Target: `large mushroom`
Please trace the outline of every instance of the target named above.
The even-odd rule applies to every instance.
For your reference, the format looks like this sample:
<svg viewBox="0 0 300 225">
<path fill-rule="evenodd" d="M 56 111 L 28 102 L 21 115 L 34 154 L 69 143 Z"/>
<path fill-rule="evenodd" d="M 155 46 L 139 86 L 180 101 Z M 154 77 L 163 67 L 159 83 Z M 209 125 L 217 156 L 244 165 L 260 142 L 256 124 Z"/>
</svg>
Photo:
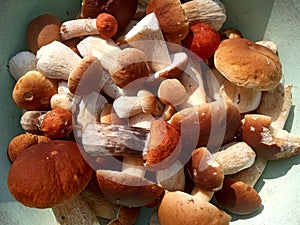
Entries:
<svg viewBox="0 0 300 225">
<path fill-rule="evenodd" d="M 93 171 L 83 158 L 79 149 L 75 142 L 62 140 L 53 140 L 48 142 L 43 142 L 29 147 L 20 154 L 13 163 L 8 174 L 8 186 L 11 193 L 17 200 L 26 206 L 38 208 L 50 208 L 62 203 L 68 202 L 80 194 L 85 187 L 86 187 L 92 176 Z"/>
</svg>

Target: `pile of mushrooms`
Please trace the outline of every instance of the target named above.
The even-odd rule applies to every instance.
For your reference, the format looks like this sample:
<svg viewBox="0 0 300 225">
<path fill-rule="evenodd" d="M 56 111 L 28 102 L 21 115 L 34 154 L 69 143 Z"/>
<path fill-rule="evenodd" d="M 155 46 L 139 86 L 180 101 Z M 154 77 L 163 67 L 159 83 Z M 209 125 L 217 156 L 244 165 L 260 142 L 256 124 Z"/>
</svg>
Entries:
<svg viewBox="0 0 300 225">
<path fill-rule="evenodd" d="M 292 85 L 281 84 L 282 66 L 276 52 L 276 44 L 268 41 L 253 42 L 242 36 L 241 32 L 231 28 L 222 29 L 226 18 L 226 7 L 218 0 L 194 0 L 182 3 L 178 0 L 117 0 L 109 1 L 83 0 L 80 15 L 72 20 L 63 22 L 53 15 L 46 14 L 38 16 L 29 23 L 27 30 L 27 41 L 29 50 L 20 52 L 11 58 L 8 64 L 9 71 L 16 81 L 12 96 L 14 101 L 24 112 L 19 122 L 25 132 L 13 138 L 8 147 L 8 156 L 12 164 L 8 178 L 8 186 L 13 196 L 25 206 L 39 208 L 51 208 L 59 224 L 99 224 L 97 217 L 106 218 L 109 224 L 134 224 L 142 207 L 153 207 L 155 212 L 149 224 L 159 221 L 160 225 L 205 224 L 229 224 L 231 219 L 230 213 L 241 215 L 250 214 L 258 210 L 264 201 L 253 187 L 263 172 L 268 160 L 278 160 L 294 156 L 300 152 L 300 137 L 282 130 L 292 105 L 291 93 Z M 220 43 L 212 56 L 204 60 L 194 60 L 196 55 L 182 45 L 195 24 L 206 24 L 220 36 Z"/>
</svg>

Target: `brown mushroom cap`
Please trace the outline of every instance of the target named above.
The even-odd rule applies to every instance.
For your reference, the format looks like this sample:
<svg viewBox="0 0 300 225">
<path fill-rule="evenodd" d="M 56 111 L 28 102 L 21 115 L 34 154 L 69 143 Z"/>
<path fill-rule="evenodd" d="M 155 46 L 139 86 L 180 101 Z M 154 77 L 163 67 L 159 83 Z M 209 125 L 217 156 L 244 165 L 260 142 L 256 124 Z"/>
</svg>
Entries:
<svg viewBox="0 0 300 225">
<path fill-rule="evenodd" d="M 95 18 L 101 13 L 107 13 L 111 14 L 117 19 L 118 23 L 118 30 L 120 31 L 124 29 L 129 23 L 133 18 L 137 9 L 138 4 L 138 0 L 113 0 L 109 1 L 105 0 L 83 0 L 81 13 L 83 18 Z"/>
<path fill-rule="evenodd" d="M 171 192 L 166 191 L 166 192 L 159 206 L 158 211 L 158 215 L 161 225 L 180 225 L 184 224 L 195 225 L 229 225 L 231 218 L 227 213 L 219 209 L 215 206 L 206 201 L 205 201 L 200 198 L 195 197 L 181 191 Z"/>
<path fill-rule="evenodd" d="M 121 88 L 123 88 L 128 85 L 133 85 L 130 83 L 140 78 L 149 76 L 150 72 L 150 70 L 147 64 L 147 55 L 143 52 L 140 50 L 133 48 L 124 48 L 119 55 L 117 61 L 114 65 L 110 67 L 109 71 L 115 84 Z"/>
<path fill-rule="evenodd" d="M 197 138 L 197 142 L 196 144 L 198 147 L 203 146 L 207 146 L 209 143 L 209 149 L 211 150 L 216 147 L 220 147 L 222 143 L 225 143 L 231 140 L 234 136 L 240 123 L 240 114 L 237 108 L 232 104 L 221 101 L 217 101 L 209 103 L 205 103 L 199 106 L 187 108 L 180 111 L 176 113 L 171 117 L 170 122 L 177 130 L 181 130 L 181 136 L 188 141 L 190 141 L 190 138 Z"/>
<path fill-rule="evenodd" d="M 250 214 L 256 211 L 260 208 L 262 200 L 256 190 L 247 184 L 237 179 L 233 178 L 226 177 L 223 184 L 223 188 L 219 191 L 215 192 L 215 196 L 217 201 L 227 210 L 231 212 L 239 215 L 243 215 Z"/>
<path fill-rule="evenodd" d="M 29 24 L 27 28 L 27 43 L 30 50 L 34 53 L 36 53 L 38 49 L 45 45 L 50 43 L 53 41 L 61 41 L 60 36 L 60 31 L 61 21 L 56 17 L 52 15 L 48 14 L 43 14 L 33 19 Z"/>
<path fill-rule="evenodd" d="M 93 92 L 100 92 L 102 88 L 101 86 L 102 82 L 102 76 L 103 68 L 100 60 L 97 58 L 93 56 L 86 56 L 76 65 L 70 73 L 69 77 L 68 78 L 68 87 L 70 91 L 72 94 L 81 95 L 85 95 L 89 94 Z"/>
<path fill-rule="evenodd" d="M 32 145 L 37 144 L 41 142 L 47 142 L 51 140 L 50 138 L 40 135 L 33 134 L 29 133 L 25 133 L 14 137 L 10 142 L 8 146 L 8 150 L 7 151 L 9 159 L 12 162 L 17 158 L 19 154 Z"/>
<path fill-rule="evenodd" d="M 92 175 L 92 170 L 83 158 L 77 145 L 75 142 L 60 140 L 52 140 L 48 142 L 44 142 L 31 146 L 22 152 L 13 163 L 8 174 L 8 186 L 11 193 L 17 200 L 26 206 L 40 208 L 49 208 L 72 199 L 78 195 L 86 186 L 91 179 Z"/>
<path fill-rule="evenodd" d="M 163 120 L 152 120 L 150 130 L 150 137 L 146 154 L 144 154 L 145 165 L 147 169 L 152 171 L 156 171 L 170 167 L 177 160 L 181 150 L 180 132 L 174 128 L 174 127 Z"/>
<path fill-rule="evenodd" d="M 19 79 L 15 85 L 12 95 L 14 101 L 16 105 L 23 109 L 28 110 L 46 110 L 50 108 L 50 100 L 53 95 L 57 93 L 57 81 L 53 80 L 47 78 L 37 71 L 29 71 Z"/>
<path fill-rule="evenodd" d="M 145 178 L 127 174 L 122 172 L 103 170 L 97 170 L 96 174 L 99 186 L 101 191 L 111 202 L 126 206 L 133 207 L 137 207 L 144 206 L 152 202 L 158 198 L 163 192 L 163 188 L 154 183 L 149 181 Z"/>
<path fill-rule="evenodd" d="M 155 12 L 159 22 L 160 27 L 162 30 L 166 38 L 166 40 L 177 44 L 179 42 L 185 38 L 188 35 L 189 29 L 188 21 L 183 9 L 179 0 L 166 0 L 162 1 L 150 0 L 147 6 L 146 10 L 146 14 L 150 13 Z"/>
<path fill-rule="evenodd" d="M 214 191 L 219 189 L 223 186 L 222 185 L 224 178 L 224 173 L 219 163 L 218 163 L 214 160 L 212 155 L 210 153 L 207 148 L 203 147 L 195 149 L 192 153 L 192 172 L 194 183 L 202 189 L 208 191 Z"/>
<path fill-rule="evenodd" d="M 230 81 L 236 85 L 263 91 L 270 90 L 276 87 L 279 83 L 282 77 L 282 65 L 277 55 L 269 49 L 244 38 L 233 38 L 222 41 L 215 53 L 214 57 L 215 67 Z"/>
</svg>

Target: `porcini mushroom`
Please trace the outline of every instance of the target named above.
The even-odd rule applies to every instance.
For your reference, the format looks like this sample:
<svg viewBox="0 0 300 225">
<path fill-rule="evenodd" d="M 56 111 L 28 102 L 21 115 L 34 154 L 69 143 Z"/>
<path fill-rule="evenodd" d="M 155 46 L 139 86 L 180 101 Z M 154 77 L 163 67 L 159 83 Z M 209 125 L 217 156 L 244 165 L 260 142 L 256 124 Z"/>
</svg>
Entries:
<svg viewBox="0 0 300 225">
<path fill-rule="evenodd" d="M 233 38 L 222 41 L 214 55 L 215 66 L 228 80 L 237 85 L 262 91 L 270 90 L 276 87 L 279 83 L 282 77 L 282 68 L 281 63 L 277 55 L 271 50 L 263 46 L 256 44 L 248 39 L 240 38 Z"/>
<path fill-rule="evenodd" d="M 83 158 L 79 149 L 75 142 L 62 140 L 52 140 L 48 142 L 44 142 L 30 146 L 20 154 L 11 166 L 8 176 L 8 186 L 11 193 L 17 200 L 26 206 L 40 208 L 50 208 L 62 203 L 64 203 L 78 196 L 88 183 L 92 176 L 92 170 Z"/>
<path fill-rule="evenodd" d="M 14 101 L 16 105 L 23 109 L 28 110 L 46 110 L 50 109 L 50 100 L 53 95 L 57 93 L 57 83 L 55 80 L 49 79 L 41 73 L 37 71 L 29 71 L 23 76 L 19 79 L 15 85 L 12 95 Z"/>
</svg>

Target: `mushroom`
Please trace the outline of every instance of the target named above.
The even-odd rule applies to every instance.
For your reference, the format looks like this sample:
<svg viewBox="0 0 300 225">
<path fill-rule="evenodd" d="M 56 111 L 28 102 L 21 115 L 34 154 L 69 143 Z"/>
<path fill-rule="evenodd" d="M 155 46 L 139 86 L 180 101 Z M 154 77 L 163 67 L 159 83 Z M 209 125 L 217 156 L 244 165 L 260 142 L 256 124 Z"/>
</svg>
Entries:
<svg viewBox="0 0 300 225">
<path fill-rule="evenodd" d="M 20 124 L 21 126 L 24 131 L 29 133 L 42 135 L 43 133 L 41 130 L 41 122 L 45 114 L 50 111 L 46 111 L 30 110 L 32 111 L 28 111 L 24 112 L 22 116 L 21 115 Z"/>
<path fill-rule="evenodd" d="M 220 35 L 221 41 L 224 40 L 234 38 L 243 38 L 243 36 L 241 32 L 239 30 L 232 28 L 228 27 L 230 28 L 225 28 L 220 31 Z"/>
<path fill-rule="evenodd" d="M 236 85 L 257 90 L 264 91 L 270 90 L 276 87 L 279 83 L 282 77 L 282 65 L 277 55 L 269 49 L 244 38 L 233 38 L 222 41 L 215 53 L 214 56 L 215 67 L 230 81 Z"/>
<path fill-rule="evenodd" d="M 76 66 L 70 73 L 69 77 L 68 78 L 68 88 L 72 94 L 81 95 L 86 95 L 91 93 L 92 92 L 99 92 L 103 89 L 102 88 L 110 76 L 106 73 L 103 73 L 103 68 L 99 59 L 93 56 L 86 56 Z"/>
<path fill-rule="evenodd" d="M 220 164 L 223 171 L 225 175 L 234 174 L 239 172 L 240 171 L 250 167 L 254 162 L 256 157 L 255 153 L 249 145 L 244 142 L 231 142 L 221 147 L 220 150 L 212 154 L 213 158 Z"/>
<path fill-rule="evenodd" d="M 212 151 L 224 144 L 228 142 L 234 137 L 240 123 L 240 114 L 237 108 L 233 105 L 229 103 L 224 102 L 220 100 L 209 103 L 205 103 L 199 106 L 187 108 L 179 111 L 172 116 L 169 122 L 178 130 L 181 131 L 182 138 L 187 146 L 191 145 L 193 143 L 194 147 L 199 146 L 206 146 Z"/>
<path fill-rule="evenodd" d="M 101 111 L 100 117 L 100 121 L 101 123 L 110 124 L 114 124 L 125 125 L 127 121 L 125 119 L 121 119 L 115 112 L 114 107 L 113 109 L 113 104 L 109 103 L 106 103 Z"/>
<path fill-rule="evenodd" d="M 116 19 L 113 15 L 106 13 L 100 13 L 97 17 L 96 22 L 96 26 L 100 36 L 105 39 L 112 38 L 116 33 L 118 29 L 118 23 Z"/>
<path fill-rule="evenodd" d="M 109 71 L 115 84 L 121 88 L 131 89 L 137 86 L 140 86 L 140 82 L 144 82 L 141 78 L 149 76 L 150 72 L 149 68 L 147 64 L 147 57 L 145 53 L 137 49 L 133 48 L 124 48 L 119 54 L 117 59 L 113 65 L 109 69 Z"/>
<path fill-rule="evenodd" d="M 113 108 L 118 117 L 122 119 L 128 118 L 132 116 L 134 116 L 142 112 L 141 100 L 140 97 L 136 96 L 119 96 L 113 103 Z"/>
<path fill-rule="evenodd" d="M 30 71 L 38 70 L 37 69 L 37 62 L 36 55 L 31 52 L 27 51 L 22 51 L 13 56 L 9 61 L 8 65 L 8 69 L 13 78 L 17 81 L 20 78 L 25 74 Z"/>
<path fill-rule="evenodd" d="M 142 89 L 137 92 L 137 96 L 140 98 L 140 102 L 142 109 L 143 113 L 148 114 L 150 114 L 155 117 L 160 117 L 162 114 L 165 107 L 165 105 L 158 99 L 153 94 L 153 93 L 146 89 Z"/>
<path fill-rule="evenodd" d="M 67 40 L 78 37 L 94 35 L 99 35 L 99 32 L 96 25 L 96 19 L 87 18 L 85 19 L 79 19 L 69 20 L 62 23 L 60 27 L 60 36 L 62 41 L 66 41 Z"/>
<path fill-rule="evenodd" d="M 118 40 L 119 44 L 127 44 L 144 52 L 147 56 L 149 63 L 150 61 L 151 69 L 156 72 L 163 69 L 167 66 L 171 64 L 171 61 L 168 49 L 157 18 L 155 13 L 150 13 L 137 23 L 131 30 Z"/>
<path fill-rule="evenodd" d="M 39 49 L 37 53 L 37 69 L 45 76 L 49 78 L 63 80 L 68 80 L 69 74 L 74 68 L 82 59 L 71 49 L 63 43 L 57 41 L 53 41 Z"/>
<path fill-rule="evenodd" d="M 28 23 L 26 38 L 28 46 L 31 52 L 33 52 L 35 55 L 37 52 L 41 47 L 46 45 L 54 41 L 61 41 L 60 36 L 59 29 L 60 31 L 61 22 L 56 16 L 49 14 L 44 14 L 37 17 L 30 21 L 29 25 Z"/>
<path fill-rule="evenodd" d="M 206 224 L 215 225 L 229 225 L 231 218 L 232 217 L 212 204 L 196 196 L 193 196 L 187 193 L 179 191 L 172 192 L 166 191 L 162 199 L 158 208 L 158 214 L 159 220 L 161 225 L 170 225 L 168 224 L 177 225 L 187 224 L 200 225 L 208 225 Z"/>
<path fill-rule="evenodd" d="M 143 158 L 145 162 L 144 165 L 149 171 L 156 171 L 167 168 L 173 164 L 177 159 L 181 149 L 181 145 L 178 131 L 171 125 L 162 120 L 153 120 L 150 129 L 135 127 L 128 127 L 121 125 L 112 125 L 96 123 L 89 123 L 84 129 L 82 137 L 82 142 L 85 153 L 91 156 L 113 155 L 120 156 L 129 156 Z"/>
<path fill-rule="evenodd" d="M 272 42 L 274 41 L 263 40 L 261 41 L 259 41 L 255 42 L 255 43 L 266 47 L 270 49 L 276 54 L 277 52 L 278 47 L 277 47 L 276 43 Z"/>
<path fill-rule="evenodd" d="M 72 122 L 72 113 L 69 111 L 63 108 L 55 108 L 43 115 L 43 119 L 40 123 L 40 128 L 44 135 L 49 138 L 54 139 L 60 139 L 65 137 L 71 133 L 73 129 Z"/>
<path fill-rule="evenodd" d="M 84 18 L 95 18 L 101 13 L 108 13 L 112 15 L 117 19 L 118 23 L 118 29 L 119 31 L 123 30 L 126 26 L 133 18 L 137 9 L 138 4 L 138 0 L 130 0 L 132 1 L 122 0 L 103 1 L 97 0 L 83 0 L 81 8 L 81 16 Z"/>
<path fill-rule="evenodd" d="M 46 110 L 50 109 L 50 100 L 53 95 L 57 93 L 57 83 L 55 80 L 49 79 L 41 73 L 37 71 L 29 71 L 17 81 L 14 87 L 12 94 L 13 99 L 16 105 L 23 109 L 28 110 Z"/>
<path fill-rule="evenodd" d="M 37 144 L 43 142 L 47 142 L 51 140 L 51 139 L 47 137 L 42 135 L 38 135 L 29 133 L 24 133 L 19 135 L 18 135 L 11 139 L 8 145 L 7 152 L 10 162 L 13 162 L 19 155 L 19 154 L 32 145 Z"/>
<path fill-rule="evenodd" d="M 300 152 L 300 137 L 291 133 L 289 133 L 283 129 L 275 128 L 271 126 L 271 117 L 259 114 L 245 114 L 244 121 L 242 127 L 242 139 L 250 146 L 251 146 L 258 156 L 260 156 L 268 160 L 275 160 L 287 158 L 294 156 Z"/>
<path fill-rule="evenodd" d="M 146 10 L 146 14 L 155 13 L 158 19 L 160 27 L 167 41 L 171 42 L 176 44 L 182 40 L 188 35 L 189 29 L 188 20 L 183 9 L 180 0 L 170 0 L 160 1 L 150 0 L 147 6 Z"/>
<path fill-rule="evenodd" d="M 262 91 L 258 91 L 254 89 L 245 88 L 241 86 L 238 86 L 234 84 L 227 80 L 225 80 L 220 88 L 220 95 L 227 101 L 229 101 L 233 103 L 238 109 L 240 113 L 246 113 L 252 111 L 254 111 L 259 105 L 261 101 Z"/>
<path fill-rule="evenodd" d="M 227 18 L 226 11 L 224 4 L 220 1 L 216 0 L 191 0 L 193 1 L 189 1 L 182 4 L 182 7 L 190 25 L 192 25 L 196 23 L 204 23 L 208 24 L 214 28 L 214 29 L 219 30 L 223 25 Z"/>
<path fill-rule="evenodd" d="M 71 141 L 59 140 L 52 140 L 48 142 L 43 142 L 31 146 L 22 152 L 16 159 L 9 170 L 8 179 L 8 186 L 11 193 L 15 198 L 25 206 L 39 208 L 50 208 L 60 204 L 68 202 L 78 196 L 86 186 L 92 177 L 92 170 L 83 158 L 81 153 L 76 143 Z"/>
<path fill-rule="evenodd" d="M 235 214 L 241 215 L 245 215 L 253 213 L 258 210 L 261 206 L 262 201 L 259 195 L 256 190 L 247 184 L 234 178 L 226 177 L 223 183 L 223 188 L 215 193 L 215 198 L 222 206 L 226 210 Z"/>
</svg>

